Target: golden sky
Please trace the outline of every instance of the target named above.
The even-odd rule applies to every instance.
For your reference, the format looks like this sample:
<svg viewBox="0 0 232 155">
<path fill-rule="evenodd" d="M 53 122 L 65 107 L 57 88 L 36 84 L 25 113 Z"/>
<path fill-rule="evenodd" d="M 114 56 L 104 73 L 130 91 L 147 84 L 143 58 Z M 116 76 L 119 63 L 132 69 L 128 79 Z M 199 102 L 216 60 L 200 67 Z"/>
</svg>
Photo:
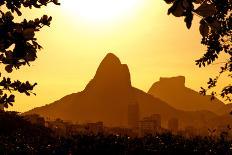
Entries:
<svg viewBox="0 0 232 155">
<path fill-rule="evenodd" d="M 186 85 L 198 91 L 200 86 L 204 86 L 207 80 L 210 75 L 215 75 L 217 66 L 208 67 L 204 69 L 200 69 L 195 65 L 194 61 L 204 53 L 205 47 L 200 44 L 201 38 L 198 29 L 199 26 L 197 22 L 193 23 L 193 27 L 189 30 L 186 28 L 182 18 L 179 19 L 172 16 L 167 16 L 167 10 L 169 6 L 162 0 L 130 0 L 118 3 L 114 0 L 110 0 L 104 5 L 105 0 L 100 0 L 99 4 L 93 1 L 97 0 L 62 0 L 62 6 L 49 5 L 49 7 L 39 10 L 25 10 L 24 13 L 28 18 L 35 18 L 47 13 L 54 17 L 50 28 L 44 28 L 37 36 L 39 41 L 44 49 L 39 52 L 37 61 L 31 64 L 31 67 L 24 67 L 9 75 L 14 79 L 29 80 L 39 84 L 34 91 L 38 96 L 28 97 L 22 94 L 17 96 L 15 105 L 9 110 L 16 110 L 21 112 L 29 110 L 33 108 L 47 104 L 59 99 L 65 95 L 83 90 L 87 84 L 93 77 L 99 64 L 106 54 L 110 52 L 115 53 L 123 63 L 128 64 L 131 74 L 132 85 L 147 92 L 151 85 L 162 77 L 168 77 L 182 75 L 186 76 Z M 196 21 L 199 21 L 198 17 L 194 17 Z M 78 4 L 79 7 L 73 7 Z"/>
</svg>

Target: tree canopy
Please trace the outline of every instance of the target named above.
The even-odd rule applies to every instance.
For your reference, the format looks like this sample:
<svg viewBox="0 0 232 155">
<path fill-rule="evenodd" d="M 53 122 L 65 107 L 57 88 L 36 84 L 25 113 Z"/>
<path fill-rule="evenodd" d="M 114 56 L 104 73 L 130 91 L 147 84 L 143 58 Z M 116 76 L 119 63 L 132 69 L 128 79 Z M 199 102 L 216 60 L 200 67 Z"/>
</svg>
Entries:
<svg viewBox="0 0 232 155">
<path fill-rule="evenodd" d="M 215 64 L 218 59 L 223 53 L 223 57 L 224 61 L 216 63 L 220 65 L 218 76 L 210 78 L 208 82 L 208 87 L 206 88 L 201 87 L 200 93 L 204 95 L 211 89 L 212 100 L 216 95 L 219 95 L 227 101 L 231 102 L 232 91 L 232 87 L 231 83 L 223 87 L 222 91 L 218 93 L 212 90 L 217 84 L 219 79 L 222 74 L 226 75 L 231 81 L 232 75 L 232 0 L 164 0 L 167 4 L 171 4 L 171 6 L 168 10 L 168 15 L 171 14 L 177 17 L 184 17 L 184 21 L 188 29 L 192 28 L 191 27 L 194 16 L 197 16 L 201 18 L 200 22 L 199 31 L 202 37 L 201 44 L 206 45 L 207 49 L 203 56 L 196 61 L 196 65 L 200 67 L 204 67 L 208 65 Z"/>
<path fill-rule="evenodd" d="M 36 8 L 40 8 L 46 6 L 50 3 L 57 5 L 61 4 L 56 0 L 0 0 L 0 62 L 7 72 L 10 73 L 15 69 L 20 69 L 21 66 L 28 65 L 30 66 L 30 63 L 36 60 L 37 56 L 37 52 L 43 48 L 37 41 L 35 34 L 41 30 L 45 26 L 50 26 L 51 21 L 53 17 L 44 14 L 41 18 L 37 18 L 32 20 L 24 20 L 20 22 L 15 22 L 15 16 L 22 16 L 22 8 L 29 8 L 31 9 Z M 7 109 L 8 105 L 12 105 L 15 100 L 15 96 L 13 92 L 23 93 L 29 96 L 34 93 L 32 92 L 33 88 L 37 85 L 36 83 L 32 84 L 28 81 L 24 82 L 18 81 L 13 81 L 8 77 L 2 77 L 0 72 L 0 77 L 2 78 L 0 82 L 0 104 L 3 104 Z"/>
</svg>

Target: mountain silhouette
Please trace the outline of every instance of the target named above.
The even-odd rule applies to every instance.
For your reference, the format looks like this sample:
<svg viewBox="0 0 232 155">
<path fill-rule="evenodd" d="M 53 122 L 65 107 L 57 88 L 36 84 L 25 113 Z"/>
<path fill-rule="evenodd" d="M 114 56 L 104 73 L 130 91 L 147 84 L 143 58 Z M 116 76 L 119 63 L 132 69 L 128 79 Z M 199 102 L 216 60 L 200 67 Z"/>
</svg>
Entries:
<svg viewBox="0 0 232 155">
<path fill-rule="evenodd" d="M 174 107 L 181 110 L 192 111 L 207 110 L 215 113 L 221 115 L 229 112 L 230 108 L 227 106 L 222 102 L 216 98 L 216 99 L 211 101 L 211 97 L 209 96 L 203 96 L 201 95 L 197 92 L 185 86 L 185 77 L 183 76 L 179 76 L 177 77 L 166 78 L 162 78 L 157 82 L 153 84 L 153 85 L 148 92 L 150 94 L 166 102 L 173 107 Z"/>
<path fill-rule="evenodd" d="M 99 66 L 93 79 L 88 84 L 84 90 L 78 93 L 74 93 L 66 96 L 48 105 L 31 110 L 23 114 L 33 114 L 35 113 L 52 119 L 59 118 L 81 123 L 102 121 L 107 126 L 113 126 L 128 127 L 128 106 L 132 104 L 138 104 L 139 108 L 139 112 L 140 119 L 155 114 L 160 114 L 162 119 L 162 126 L 167 126 L 167 121 L 172 118 L 178 118 L 180 122 L 180 126 L 194 125 L 197 127 L 201 127 L 206 126 L 207 122 L 218 116 L 210 111 L 201 111 L 189 112 L 175 109 L 163 101 L 132 86 L 131 84 L 130 73 L 127 65 L 121 63 L 118 57 L 111 53 L 108 53 Z"/>
</svg>

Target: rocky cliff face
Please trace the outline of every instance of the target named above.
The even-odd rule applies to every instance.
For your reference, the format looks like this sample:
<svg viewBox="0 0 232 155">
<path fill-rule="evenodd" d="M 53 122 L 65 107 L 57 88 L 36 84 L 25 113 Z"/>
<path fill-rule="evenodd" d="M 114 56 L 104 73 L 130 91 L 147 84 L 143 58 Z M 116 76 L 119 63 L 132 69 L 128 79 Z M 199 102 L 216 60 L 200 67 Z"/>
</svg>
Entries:
<svg viewBox="0 0 232 155">
<path fill-rule="evenodd" d="M 197 92 L 185 86 L 185 77 L 181 76 L 177 76 L 179 77 L 164 78 L 160 78 L 160 81 L 157 82 L 153 84 L 153 85 L 148 92 L 150 94 L 166 102 L 173 107 L 181 110 L 194 111 L 203 110 L 207 110 L 215 113 L 220 115 L 221 114 L 225 114 L 228 110 L 227 106 L 222 102 L 217 99 L 216 99 L 212 101 L 210 100 L 210 96 L 203 96 L 201 95 Z"/>
</svg>

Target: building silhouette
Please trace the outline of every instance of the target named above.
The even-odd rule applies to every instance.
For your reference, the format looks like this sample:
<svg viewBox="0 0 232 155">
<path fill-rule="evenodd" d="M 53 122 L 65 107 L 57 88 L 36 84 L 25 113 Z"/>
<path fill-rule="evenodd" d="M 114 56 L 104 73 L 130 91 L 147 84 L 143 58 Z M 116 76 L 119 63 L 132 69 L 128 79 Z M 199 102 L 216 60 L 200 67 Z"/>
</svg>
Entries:
<svg viewBox="0 0 232 155">
<path fill-rule="evenodd" d="M 133 129 L 137 129 L 138 128 L 139 118 L 139 107 L 138 103 L 134 103 L 136 104 L 129 104 L 128 107 L 128 124 L 129 128 Z"/>
<path fill-rule="evenodd" d="M 171 118 L 168 122 L 168 129 L 173 132 L 177 132 L 179 128 L 179 120 L 176 118 Z"/>
<path fill-rule="evenodd" d="M 161 118 L 160 114 L 153 114 L 152 116 L 148 117 L 144 117 L 139 123 L 139 135 L 142 136 L 146 135 L 147 134 L 153 134 L 159 132 L 161 129 Z"/>
<path fill-rule="evenodd" d="M 189 125 L 191 126 L 186 126 L 184 130 L 184 134 L 186 137 L 190 137 L 198 135 L 198 129 L 196 127 Z"/>
<path fill-rule="evenodd" d="M 153 114 L 151 117 L 151 118 L 155 123 L 155 127 L 157 128 L 161 128 L 161 115 L 159 114 Z"/>
<path fill-rule="evenodd" d="M 45 119 L 39 115 L 35 114 L 30 114 L 32 115 L 25 115 L 24 118 L 26 120 L 33 124 L 40 125 L 41 126 L 45 126 Z"/>
<path fill-rule="evenodd" d="M 88 133 L 93 133 L 97 134 L 98 133 L 102 133 L 104 128 L 103 129 L 104 125 L 103 127 L 103 122 L 97 122 L 95 123 L 88 123 L 85 125 L 85 129 L 86 129 Z"/>
</svg>

